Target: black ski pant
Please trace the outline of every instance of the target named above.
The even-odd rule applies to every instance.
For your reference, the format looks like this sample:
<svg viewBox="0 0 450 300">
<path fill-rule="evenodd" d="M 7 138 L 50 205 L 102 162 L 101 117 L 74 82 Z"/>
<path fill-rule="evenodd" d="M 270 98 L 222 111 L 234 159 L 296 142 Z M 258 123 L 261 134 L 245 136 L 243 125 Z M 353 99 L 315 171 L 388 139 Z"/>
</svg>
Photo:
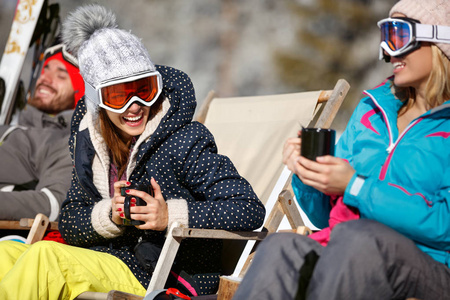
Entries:
<svg viewBox="0 0 450 300">
<path fill-rule="evenodd" d="M 398 299 L 417 298 L 423 300 L 450 299 L 450 269 L 445 265 L 433 259 L 418 248 L 413 241 L 384 225 L 374 221 L 362 219 L 339 224 L 333 229 L 328 246 L 324 247 L 308 237 L 292 233 L 277 233 L 270 236 L 259 245 L 252 264 L 240 285 L 233 300 L 250 299 L 268 300 L 307 299 L 319 300 Z"/>
</svg>

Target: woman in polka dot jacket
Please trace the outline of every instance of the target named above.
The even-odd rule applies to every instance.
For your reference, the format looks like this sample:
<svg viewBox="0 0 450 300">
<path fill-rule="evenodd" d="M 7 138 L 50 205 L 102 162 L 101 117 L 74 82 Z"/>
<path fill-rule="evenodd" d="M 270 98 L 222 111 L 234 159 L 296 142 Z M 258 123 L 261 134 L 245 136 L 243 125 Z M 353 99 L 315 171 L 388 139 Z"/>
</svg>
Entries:
<svg viewBox="0 0 450 300">
<path fill-rule="evenodd" d="M 59 219 L 59 229 L 64 239 L 69 245 L 47 241 L 38 242 L 31 246 L 12 242 L 0 243 L 0 257 L 3 266 L 0 270 L 0 299 L 73 298 L 85 291 L 108 291 L 113 289 L 140 295 L 144 295 L 152 274 L 152 268 L 165 238 L 166 230 L 174 221 L 195 228 L 212 228 L 232 230 L 252 230 L 262 226 L 265 210 L 249 183 L 239 175 L 229 158 L 218 154 L 214 139 L 205 126 L 192 120 L 196 105 L 194 89 L 189 77 L 181 71 L 165 66 L 154 66 L 140 40 L 129 32 L 116 28 L 113 15 L 101 6 L 89 5 L 79 8 L 67 18 L 63 26 L 63 39 L 69 49 L 78 57 L 81 73 L 87 87 L 85 97 L 79 101 L 73 116 L 69 145 L 74 166 L 71 187 L 62 206 Z M 187 239 L 182 242 L 168 282 L 184 282 L 183 287 L 193 295 L 211 293 L 217 286 L 220 269 L 221 242 L 216 240 Z M 131 219 L 145 221 L 142 225 L 124 226 L 124 197 L 120 192 L 120 187 L 128 187 L 127 194 L 144 200 L 147 206 L 130 206 Z M 90 30 L 81 48 L 70 43 L 76 39 L 80 20 L 91 26 L 90 15 L 103 19 L 101 29 Z M 131 188 L 130 184 L 152 185 L 154 196 Z M 71 36 L 68 43 L 64 37 Z"/>
<path fill-rule="evenodd" d="M 252 230 L 262 225 L 265 210 L 247 181 L 238 174 L 229 158 L 218 154 L 212 135 L 201 123 L 191 122 L 195 107 L 194 89 L 188 75 L 172 68 L 157 66 L 158 71 L 162 74 L 164 85 L 161 96 L 154 106 L 161 102 L 162 108 L 155 116 L 151 116 L 144 132 L 139 138 L 134 146 L 127 169 L 128 182 L 150 184 L 152 176 L 160 187 L 161 193 L 167 204 L 168 216 L 168 227 L 174 220 L 192 228 L 218 228 L 230 230 Z M 111 207 L 107 177 L 109 156 L 104 145 L 95 143 L 101 139 L 90 117 L 80 104 L 75 112 L 73 122 L 73 133 L 70 143 L 75 163 L 72 186 L 63 205 L 60 217 L 60 230 L 66 241 L 70 244 L 110 253 L 124 261 L 143 285 L 148 285 L 151 275 L 139 264 L 132 250 L 141 238 L 161 243 L 164 239 L 165 229 L 144 231 L 133 226 L 118 226 L 110 219 Z M 177 268 L 192 274 L 218 272 L 220 242 L 189 239 L 182 242 L 176 262 Z M 95 161 L 91 169 L 93 157 L 98 157 L 99 163 L 97 169 Z"/>
</svg>

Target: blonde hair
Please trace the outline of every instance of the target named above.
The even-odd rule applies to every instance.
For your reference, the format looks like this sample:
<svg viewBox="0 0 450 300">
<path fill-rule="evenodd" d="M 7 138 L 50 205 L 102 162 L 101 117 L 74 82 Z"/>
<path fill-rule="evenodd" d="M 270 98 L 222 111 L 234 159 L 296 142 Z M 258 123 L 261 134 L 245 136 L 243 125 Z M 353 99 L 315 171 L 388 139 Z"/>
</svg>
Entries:
<svg viewBox="0 0 450 300">
<path fill-rule="evenodd" d="M 438 106 L 447 100 L 450 100 L 450 60 L 436 45 L 432 44 L 431 46 L 432 56 L 432 69 L 425 88 L 428 105 L 430 109 Z M 407 111 L 414 103 L 415 99 L 415 89 L 411 87 L 402 88 L 394 86 L 397 97 L 405 103 L 404 107 L 400 110 L 399 115 L 401 115 Z"/>
</svg>

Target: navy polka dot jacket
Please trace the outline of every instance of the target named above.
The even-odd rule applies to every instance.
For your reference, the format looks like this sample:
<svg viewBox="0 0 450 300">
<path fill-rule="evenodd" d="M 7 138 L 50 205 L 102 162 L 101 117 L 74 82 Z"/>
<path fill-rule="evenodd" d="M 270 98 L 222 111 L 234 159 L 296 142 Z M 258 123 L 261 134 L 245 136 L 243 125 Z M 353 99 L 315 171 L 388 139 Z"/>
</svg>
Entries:
<svg viewBox="0 0 450 300">
<path fill-rule="evenodd" d="M 168 205 L 169 217 L 169 225 L 176 221 L 193 228 L 211 228 L 231 230 L 252 230 L 261 226 L 264 220 L 265 210 L 249 183 L 239 175 L 229 158 L 218 154 L 213 136 L 204 125 L 192 121 L 196 105 L 194 88 L 189 77 L 181 71 L 166 66 L 156 66 L 163 79 L 162 110 L 150 119 L 143 134 L 139 137 L 132 152 L 127 170 L 127 177 L 130 182 L 149 184 L 152 176 L 161 187 L 162 193 Z M 78 104 L 72 120 L 72 132 L 69 144 L 74 166 L 72 174 L 72 185 L 62 206 L 59 221 L 59 229 L 63 237 L 69 244 L 112 254 L 124 261 L 142 284 L 146 288 L 151 276 L 137 261 L 133 249 L 141 238 L 159 243 L 163 242 L 165 233 L 148 230 L 139 230 L 133 226 L 117 226 L 110 220 L 111 208 L 111 199 L 108 180 L 110 162 L 109 153 L 98 130 L 93 116 L 86 110 L 83 98 Z M 220 271 L 221 241 L 188 239 L 182 242 L 173 270 L 177 272 L 184 271 L 191 275 L 198 274 L 216 273 Z"/>
</svg>

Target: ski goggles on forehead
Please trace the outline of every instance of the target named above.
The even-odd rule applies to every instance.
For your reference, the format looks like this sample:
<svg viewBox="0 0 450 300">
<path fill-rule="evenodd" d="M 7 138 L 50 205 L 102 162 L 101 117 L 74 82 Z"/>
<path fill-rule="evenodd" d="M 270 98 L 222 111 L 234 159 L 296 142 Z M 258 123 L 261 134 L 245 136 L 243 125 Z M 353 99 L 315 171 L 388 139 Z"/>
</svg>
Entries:
<svg viewBox="0 0 450 300">
<path fill-rule="evenodd" d="M 44 62 L 48 59 L 60 53 L 61 54 L 63 59 L 74 66 L 78 68 L 78 64 L 77 59 L 66 50 L 66 46 L 61 44 L 46 49 L 44 53 L 43 60 Z"/>
<path fill-rule="evenodd" d="M 133 102 L 138 102 L 146 106 L 151 106 L 158 98 L 162 90 L 162 77 L 158 71 L 152 71 L 139 74 L 129 77 L 117 79 L 102 83 L 95 88 L 87 82 L 85 80 L 85 92 L 87 97 L 99 103 L 99 106 L 110 111 L 117 113 L 123 113 Z"/>
<path fill-rule="evenodd" d="M 391 60 L 389 56 L 401 56 L 419 48 L 421 41 L 437 43 L 450 43 L 450 27 L 448 26 L 421 24 L 416 20 L 408 18 L 398 17 L 400 18 L 389 18 L 381 20 L 377 24 L 381 31 L 380 54 L 379 58 L 380 60 L 384 58 L 387 61 Z"/>
</svg>

